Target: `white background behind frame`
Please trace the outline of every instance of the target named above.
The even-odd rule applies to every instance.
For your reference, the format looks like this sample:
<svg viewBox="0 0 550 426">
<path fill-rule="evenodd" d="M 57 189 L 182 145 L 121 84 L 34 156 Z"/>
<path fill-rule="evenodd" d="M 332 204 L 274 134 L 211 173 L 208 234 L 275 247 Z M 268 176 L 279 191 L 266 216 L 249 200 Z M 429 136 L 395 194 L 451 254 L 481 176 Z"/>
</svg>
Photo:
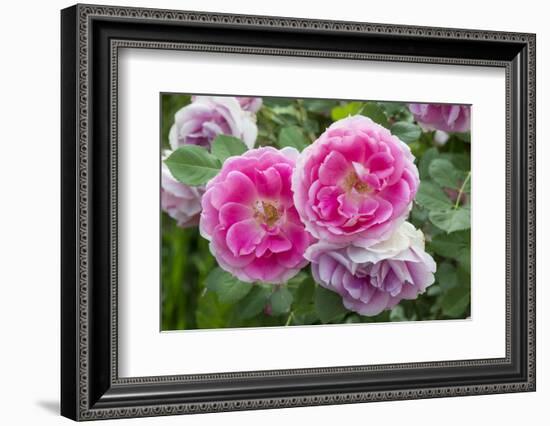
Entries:
<svg viewBox="0 0 550 426">
<path fill-rule="evenodd" d="M 503 357 L 505 352 L 505 74 L 502 68 L 339 60 L 320 58 L 287 57 L 123 48 L 119 50 L 118 132 L 119 138 L 119 292 L 119 376 L 125 377 L 339 366 Z M 292 327 L 273 327 L 167 332 L 159 333 L 159 130 L 159 96 L 160 92 L 203 93 L 374 100 L 472 103 L 472 317 L 468 320 Z M 330 85 L 319 84 L 320 81 L 332 81 Z"/>
</svg>

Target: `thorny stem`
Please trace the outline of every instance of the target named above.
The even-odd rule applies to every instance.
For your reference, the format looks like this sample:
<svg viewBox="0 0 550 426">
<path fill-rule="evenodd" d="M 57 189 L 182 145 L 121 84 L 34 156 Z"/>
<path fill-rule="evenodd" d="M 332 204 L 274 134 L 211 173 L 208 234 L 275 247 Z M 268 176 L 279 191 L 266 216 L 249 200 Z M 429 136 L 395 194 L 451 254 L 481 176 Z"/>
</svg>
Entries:
<svg viewBox="0 0 550 426">
<path fill-rule="evenodd" d="M 285 326 L 289 326 L 291 323 L 294 316 L 293 311 L 291 311 L 285 324 Z"/>
<path fill-rule="evenodd" d="M 303 127 L 305 127 L 305 124 L 307 120 L 307 112 L 305 108 L 304 109 L 303 101 L 297 98 L 296 103 L 300 117 L 300 121 Z M 312 142 L 316 139 L 316 135 L 312 132 L 308 130 L 307 135 Z"/>
<path fill-rule="evenodd" d="M 361 115 L 366 106 L 366 104 L 367 103 L 363 102 L 356 114 L 357 115 Z"/>
<path fill-rule="evenodd" d="M 458 193 L 454 207 L 454 209 L 457 209 L 459 206 L 460 201 L 466 184 L 469 180 L 471 175 L 471 171 L 469 171 L 465 179 L 462 184 Z"/>
</svg>

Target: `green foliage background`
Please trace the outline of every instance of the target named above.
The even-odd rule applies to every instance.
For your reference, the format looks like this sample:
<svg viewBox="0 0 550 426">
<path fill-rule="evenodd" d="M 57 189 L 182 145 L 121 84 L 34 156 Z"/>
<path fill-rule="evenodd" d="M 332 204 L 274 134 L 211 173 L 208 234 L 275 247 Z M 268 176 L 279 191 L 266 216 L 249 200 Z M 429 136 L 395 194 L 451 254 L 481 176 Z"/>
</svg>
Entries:
<svg viewBox="0 0 550 426">
<path fill-rule="evenodd" d="M 198 228 L 181 229 L 164 211 L 161 217 L 162 250 L 161 273 L 161 330 L 172 330 L 272 326 L 308 325 L 330 323 L 357 323 L 454 319 L 467 318 L 470 314 L 470 191 L 471 184 L 470 163 L 470 133 L 452 134 L 446 144 L 440 145 L 434 141 L 434 132 L 424 131 L 417 125 L 405 104 L 394 102 L 371 102 L 307 99 L 263 98 L 263 106 L 257 114 L 258 134 L 257 146 L 271 145 L 276 147 L 293 146 L 300 150 L 312 142 L 334 121 L 349 115 L 362 114 L 387 128 L 410 146 L 420 173 L 421 183 L 409 220 L 426 234 L 426 251 L 433 256 L 437 264 L 436 282 L 414 301 L 404 301 L 391 310 L 372 317 L 361 316 L 344 308 L 338 295 L 315 284 L 307 267 L 285 285 L 279 287 L 258 283 L 253 285 L 240 282 L 218 267 L 208 248 L 208 242 L 199 235 Z M 190 95 L 162 94 L 161 99 L 161 150 L 169 148 L 168 135 L 176 111 L 190 102 Z"/>
</svg>

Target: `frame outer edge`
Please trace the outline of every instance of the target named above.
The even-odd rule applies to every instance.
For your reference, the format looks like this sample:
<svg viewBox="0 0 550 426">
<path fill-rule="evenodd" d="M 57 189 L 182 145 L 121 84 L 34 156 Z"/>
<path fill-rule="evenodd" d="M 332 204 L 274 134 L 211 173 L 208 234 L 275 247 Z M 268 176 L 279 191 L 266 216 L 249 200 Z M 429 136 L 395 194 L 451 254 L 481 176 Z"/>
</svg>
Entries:
<svg viewBox="0 0 550 426">
<path fill-rule="evenodd" d="M 535 287 L 535 209 L 535 178 L 535 38 L 534 34 L 489 31 L 436 28 L 383 24 L 375 24 L 261 16 L 251 16 L 91 5 L 77 5 L 62 11 L 62 19 L 73 24 L 66 32 L 62 30 L 62 72 L 70 74 L 72 92 L 66 88 L 65 79 L 62 82 L 62 215 L 62 292 L 62 356 L 68 359 L 67 352 L 74 357 L 67 366 L 62 359 L 62 414 L 75 420 L 87 420 L 118 417 L 129 417 L 288 407 L 374 401 L 424 398 L 524 391 L 534 390 L 535 376 L 535 321 L 534 317 Z M 527 376 L 526 381 L 487 385 L 453 386 L 448 388 L 404 389 L 400 391 L 374 392 L 297 397 L 282 397 L 256 400 L 224 401 L 206 404 L 162 404 L 157 406 L 121 407 L 106 409 L 95 409 L 88 406 L 89 343 L 88 250 L 89 227 L 88 216 L 88 123 L 89 46 L 89 20 L 91 16 L 149 21 L 168 21 L 219 24 L 237 26 L 251 26 L 284 29 L 307 29 L 331 32 L 341 31 L 407 35 L 426 38 L 434 37 L 493 41 L 504 41 L 527 45 L 527 115 L 528 159 L 527 163 L 528 183 L 522 189 L 526 192 L 528 208 L 527 216 L 529 241 L 527 253 L 526 295 L 528 299 Z M 65 219 L 71 212 L 74 213 L 74 231 Z M 75 298 L 75 306 L 69 309 L 64 300 L 70 296 Z M 74 119 L 70 129 L 65 119 L 69 118 L 72 110 Z M 66 36 L 72 36 L 72 43 L 65 43 Z M 67 273 L 73 270 L 74 276 L 67 278 Z M 70 238 L 75 251 L 70 251 Z M 73 324 L 65 325 L 67 317 Z M 75 334 L 67 333 L 76 327 Z M 67 380 L 72 373 L 75 380 Z M 71 401 L 70 390 L 75 394 Z M 74 155 L 69 155 L 71 148 Z"/>
<path fill-rule="evenodd" d="M 72 6 L 61 11 L 61 161 L 61 294 L 61 398 L 60 411 L 62 415 L 74 420 L 79 417 L 78 402 L 78 328 L 78 294 L 76 234 L 77 230 L 76 199 L 78 190 L 76 178 L 76 169 L 77 159 L 76 142 L 77 116 L 75 107 L 77 99 L 77 36 L 78 32 L 77 25 L 78 6 Z"/>
<path fill-rule="evenodd" d="M 527 77 L 528 81 L 527 106 L 527 135 L 528 155 L 527 164 L 528 182 L 527 180 L 528 192 L 527 196 L 528 208 L 527 216 L 528 224 L 528 245 L 527 249 L 528 255 L 527 275 L 528 285 L 528 297 L 527 310 L 528 322 L 527 326 L 528 330 L 528 382 L 531 390 L 536 392 L 536 34 L 529 34 L 527 44 Z"/>
</svg>

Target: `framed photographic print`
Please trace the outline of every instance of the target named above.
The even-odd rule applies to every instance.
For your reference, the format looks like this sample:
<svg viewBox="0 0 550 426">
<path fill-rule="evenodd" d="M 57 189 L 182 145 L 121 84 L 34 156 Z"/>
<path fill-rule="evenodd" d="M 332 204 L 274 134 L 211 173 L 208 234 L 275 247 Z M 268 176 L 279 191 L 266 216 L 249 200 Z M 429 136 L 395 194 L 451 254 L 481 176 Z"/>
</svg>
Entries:
<svg viewBox="0 0 550 426">
<path fill-rule="evenodd" d="M 75 420 L 131 417 L 527 391 L 535 391 L 535 35 L 527 34 L 84 5 L 76 5 L 61 12 L 62 36 L 62 414 Z"/>
</svg>

